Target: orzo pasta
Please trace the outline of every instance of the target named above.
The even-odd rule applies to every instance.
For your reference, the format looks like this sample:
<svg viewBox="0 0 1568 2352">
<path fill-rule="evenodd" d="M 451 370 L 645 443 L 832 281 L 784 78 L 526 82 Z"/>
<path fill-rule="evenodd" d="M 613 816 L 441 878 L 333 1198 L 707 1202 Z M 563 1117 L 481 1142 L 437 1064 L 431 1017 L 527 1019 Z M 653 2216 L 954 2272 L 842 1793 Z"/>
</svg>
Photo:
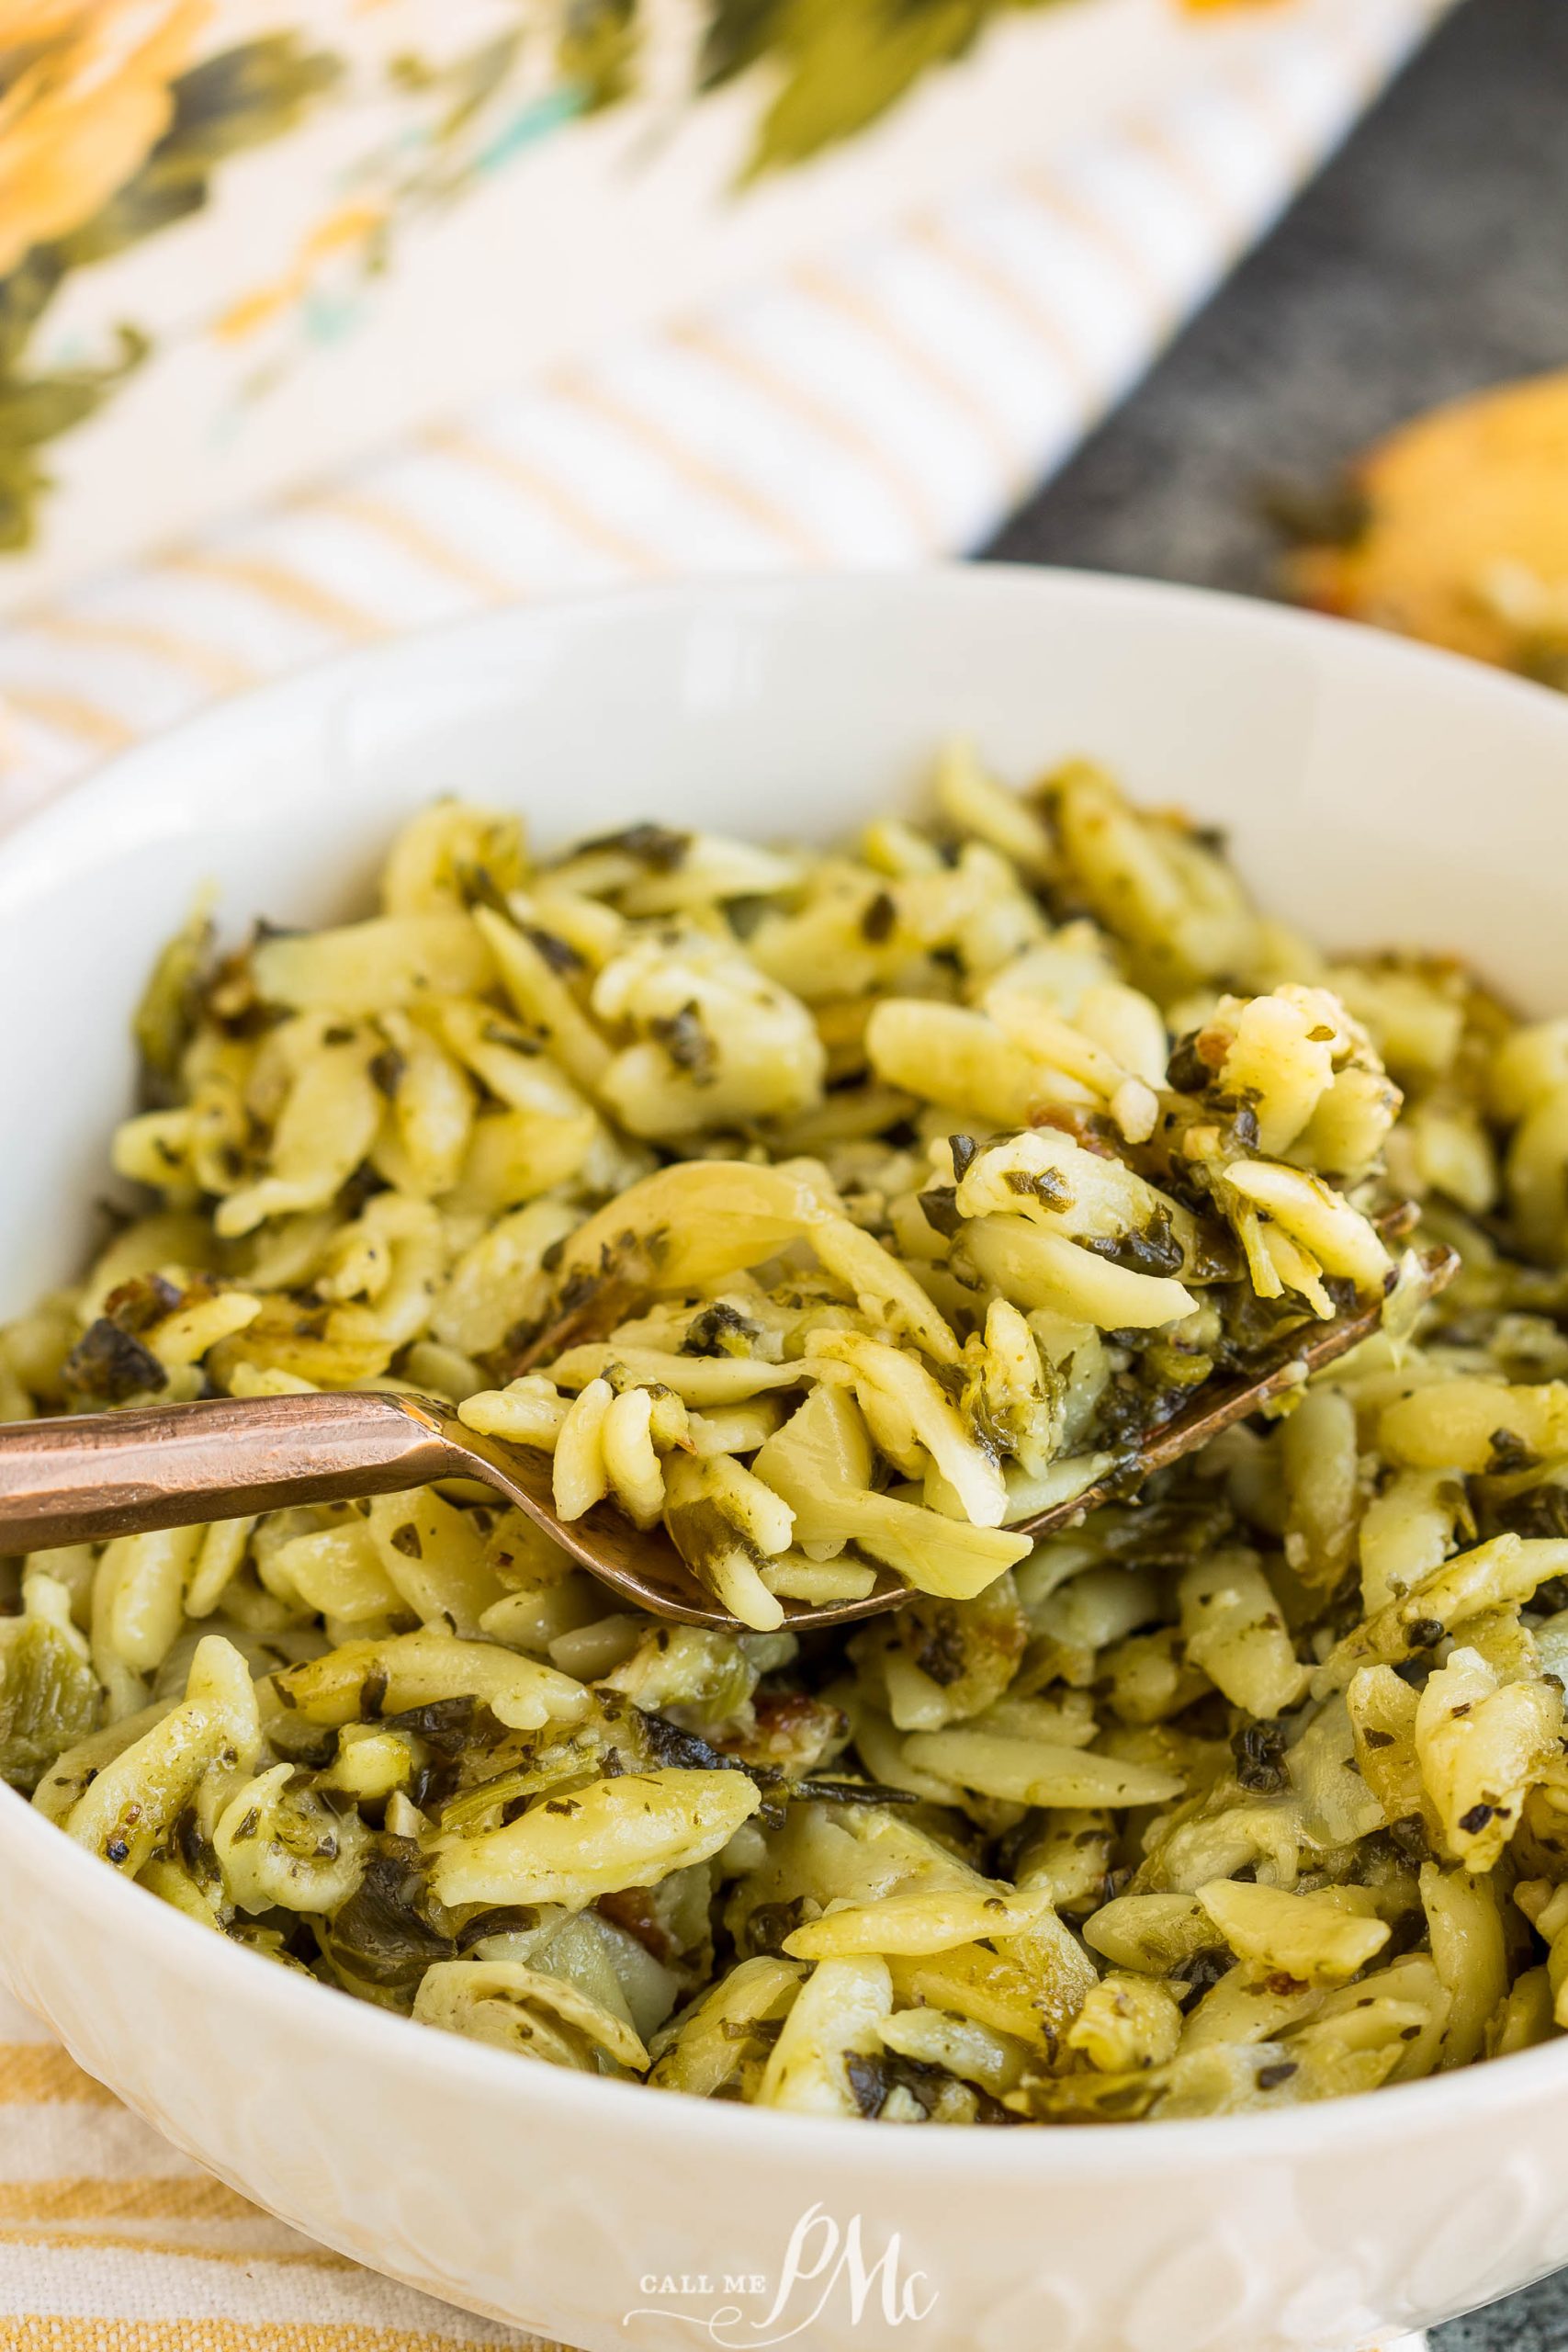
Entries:
<svg viewBox="0 0 1568 2352">
<path fill-rule="evenodd" d="M 164 952 L 137 1018 L 145 1100 L 113 1145 L 131 1200 L 82 1283 L 0 1329 L 0 1414 L 11 1418 L 197 1396 L 395 1385 L 449 1399 L 477 1431 L 548 1453 L 563 1516 L 607 1508 L 669 1536 L 741 1626 L 728 1634 L 630 1613 L 524 1519 L 464 1484 L 30 1555 L 0 1626 L 0 1770 L 77 1840 L 209 1929 L 378 2005 L 533 2058 L 718 2098 L 910 2122 L 1101 2121 L 1268 2108 L 1406 2079 L 1545 2040 L 1568 2019 L 1568 1020 L 1521 1025 L 1471 974 L 1435 956 L 1331 958 L 1253 909 L 1214 840 L 1077 764 L 1015 797 L 961 747 L 943 755 L 924 821 L 890 815 L 827 855 L 643 825 L 541 861 L 513 818 L 443 802 L 404 828 L 367 921 L 218 949 L 205 914 Z M 1095 1485 L 1211 1381 L 1246 1372 L 1294 1329 L 1382 1299 L 1379 1332 L 1258 1419 L 1042 1542 L 1012 1523 Z M 859 1599 L 888 1570 L 912 1588 L 904 1606 L 852 1632 L 793 1632 L 787 1604 Z M 1460 1280 L 1428 1301 L 1415 1252 L 1426 1241 L 1461 1251 Z"/>
</svg>

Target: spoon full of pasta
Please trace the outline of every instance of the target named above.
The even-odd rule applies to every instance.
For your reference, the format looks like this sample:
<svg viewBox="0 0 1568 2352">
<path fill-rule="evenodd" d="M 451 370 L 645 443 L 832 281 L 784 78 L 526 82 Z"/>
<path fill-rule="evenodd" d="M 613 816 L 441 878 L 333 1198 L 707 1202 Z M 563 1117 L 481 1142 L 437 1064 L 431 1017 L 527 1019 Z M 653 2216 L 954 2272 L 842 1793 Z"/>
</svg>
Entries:
<svg viewBox="0 0 1568 2352">
<path fill-rule="evenodd" d="M 334 1391 L 192 1401 L 0 1426 L 0 1554 L 13 1555 L 312 1504 L 407 1491 L 446 1481 L 475 1481 L 525 1514 L 552 1542 L 626 1600 L 665 1619 L 728 1629 L 762 1614 L 796 1629 L 857 1620 L 899 1606 L 912 1588 L 876 1558 L 874 1536 L 861 1535 L 860 1589 L 830 1600 L 783 1597 L 742 1618 L 720 1598 L 739 1558 L 716 1562 L 704 1548 L 743 1540 L 697 1487 L 644 1528 L 605 1500 L 571 1518 L 560 1510 L 549 1453 L 479 1431 L 448 1405 L 400 1391 Z M 1376 1333 L 1383 1316 L 1382 1298 L 1299 1329 L 1243 1378 L 1207 1381 L 1191 1402 L 1078 1490 L 985 1535 L 1015 1537 L 1020 1555 L 1034 1539 L 1075 1523 L 1098 1504 L 1134 1494 L 1144 1481 L 1272 1402 Z M 1453 1252 L 1436 1249 L 1419 1261 L 1420 1286 L 1430 1296 L 1458 1270 Z"/>
</svg>

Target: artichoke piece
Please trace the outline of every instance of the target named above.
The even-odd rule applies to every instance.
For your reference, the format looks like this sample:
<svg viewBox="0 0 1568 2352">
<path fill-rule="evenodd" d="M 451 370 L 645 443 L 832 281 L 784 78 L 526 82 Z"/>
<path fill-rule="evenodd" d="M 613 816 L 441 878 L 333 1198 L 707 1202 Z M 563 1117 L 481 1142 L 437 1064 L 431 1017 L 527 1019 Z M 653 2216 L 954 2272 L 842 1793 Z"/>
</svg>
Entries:
<svg viewBox="0 0 1568 2352">
<path fill-rule="evenodd" d="M 101 1690 L 78 1638 L 70 1628 L 63 1588 L 55 1587 L 62 1598 L 67 1622 L 58 1623 L 39 1608 L 30 1589 L 28 1613 L 0 1627 L 0 1778 L 28 1794 L 58 1756 L 96 1728 Z M 33 1587 L 49 1580 L 34 1578 Z"/>
</svg>

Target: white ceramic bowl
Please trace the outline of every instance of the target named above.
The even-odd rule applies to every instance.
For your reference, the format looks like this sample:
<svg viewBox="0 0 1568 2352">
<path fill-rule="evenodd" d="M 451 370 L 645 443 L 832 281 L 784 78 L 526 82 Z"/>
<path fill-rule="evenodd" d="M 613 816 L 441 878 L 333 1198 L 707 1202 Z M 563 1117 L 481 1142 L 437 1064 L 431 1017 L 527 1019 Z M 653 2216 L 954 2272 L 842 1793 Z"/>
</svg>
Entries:
<svg viewBox="0 0 1568 2352">
<path fill-rule="evenodd" d="M 444 790 L 522 807 L 543 839 L 637 820 L 826 838 L 915 786 L 939 736 L 961 727 L 1014 779 L 1078 750 L 1107 760 L 1140 796 L 1230 827 L 1242 865 L 1270 903 L 1338 945 L 1396 940 L 1459 949 L 1539 1010 L 1568 1005 L 1557 859 L 1568 833 L 1568 703 L 1365 633 L 1190 593 L 1079 577 L 977 571 L 658 593 L 502 616 L 345 662 L 227 708 L 127 758 L 0 844 L 0 991 L 7 1148 L 0 1157 L 0 1313 L 72 1269 L 130 1072 L 124 1019 L 152 951 L 210 876 L 230 916 L 315 920 L 353 905 L 398 817 Z M 882 2130 L 694 2102 L 527 2064 L 388 2017 L 227 1945 L 126 1883 L 0 1790 L 0 1962 L 86 2068 L 234 2187 L 328 2244 L 445 2298 L 599 2351 L 798 2341 L 817 2352 L 1338 2352 L 1487 2300 L 1568 2259 L 1568 2041 L 1451 2077 L 1263 2118 L 1088 2132 Z M 868 2268 L 888 2256 L 859 2297 L 851 2245 Z"/>
</svg>

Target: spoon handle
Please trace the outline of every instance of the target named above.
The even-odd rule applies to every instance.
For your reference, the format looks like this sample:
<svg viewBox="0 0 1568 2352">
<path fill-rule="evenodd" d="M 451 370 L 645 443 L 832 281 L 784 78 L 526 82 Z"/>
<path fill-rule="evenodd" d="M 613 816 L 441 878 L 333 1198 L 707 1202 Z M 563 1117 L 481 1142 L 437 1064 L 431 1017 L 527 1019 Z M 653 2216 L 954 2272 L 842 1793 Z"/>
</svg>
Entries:
<svg viewBox="0 0 1568 2352">
<path fill-rule="evenodd" d="M 439 1412 L 419 1399 L 396 1394 L 329 1392 L 247 1399 L 225 1398 L 0 1425 L 0 1555 L 24 1553 L 151 1530 L 244 1516 L 295 1504 L 408 1489 L 471 1467 L 461 1451 L 443 1436 Z"/>
</svg>

